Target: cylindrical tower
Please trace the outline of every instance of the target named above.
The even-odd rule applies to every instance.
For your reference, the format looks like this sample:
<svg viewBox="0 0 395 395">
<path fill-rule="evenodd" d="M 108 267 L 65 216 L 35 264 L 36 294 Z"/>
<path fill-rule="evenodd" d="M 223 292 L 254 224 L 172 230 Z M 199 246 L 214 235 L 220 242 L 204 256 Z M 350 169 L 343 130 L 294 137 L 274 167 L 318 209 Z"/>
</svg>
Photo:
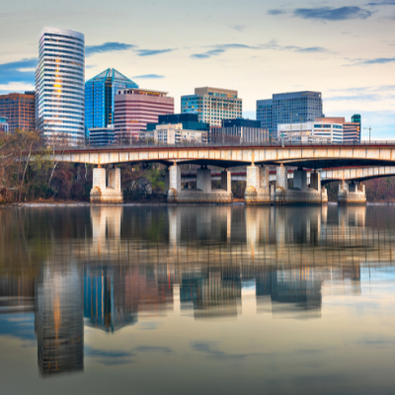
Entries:
<svg viewBox="0 0 395 395">
<path fill-rule="evenodd" d="M 37 127 L 43 132 L 45 139 L 49 142 L 65 141 L 73 145 L 84 141 L 84 105 L 85 43 L 83 34 L 65 29 L 47 27 L 43 30 L 39 43 L 39 60 L 36 72 L 36 115 Z"/>
</svg>

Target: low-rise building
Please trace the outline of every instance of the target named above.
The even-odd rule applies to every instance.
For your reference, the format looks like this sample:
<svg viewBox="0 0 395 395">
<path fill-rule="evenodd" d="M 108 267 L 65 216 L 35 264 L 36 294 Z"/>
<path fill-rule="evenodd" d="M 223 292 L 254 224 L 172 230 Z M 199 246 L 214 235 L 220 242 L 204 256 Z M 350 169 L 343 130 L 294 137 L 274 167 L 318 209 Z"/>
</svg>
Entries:
<svg viewBox="0 0 395 395">
<path fill-rule="evenodd" d="M 210 142 L 217 143 L 226 143 L 230 142 L 239 143 L 261 143 L 269 141 L 269 130 L 261 127 L 261 122 L 256 120 L 252 120 L 240 118 L 236 119 L 227 119 L 222 121 L 222 127 L 218 128 L 215 127 L 210 129 Z"/>
<path fill-rule="evenodd" d="M 296 143 L 343 143 L 343 123 L 327 122 L 322 121 L 322 118 L 318 118 L 315 122 L 305 122 L 293 124 L 278 124 L 277 129 L 277 139 L 280 141 L 284 141 Z"/>
<path fill-rule="evenodd" d="M 203 130 L 196 130 L 184 129 L 182 122 L 177 124 L 161 124 L 156 126 L 155 130 L 152 130 L 145 132 L 140 133 L 140 140 L 144 137 L 146 141 L 151 138 L 155 143 L 162 144 L 168 144 L 191 143 L 208 143 L 208 132 Z"/>
<path fill-rule="evenodd" d="M 99 128 L 91 128 L 89 133 L 88 142 L 89 146 L 94 147 L 102 147 L 107 146 L 113 144 L 115 139 L 114 134 L 114 129 L 111 125 L 107 127 Z"/>
<path fill-rule="evenodd" d="M 5 117 L 0 117 L 0 134 L 1 132 L 6 133 L 8 133 L 9 129 L 9 124 L 8 126 L 7 118 Z"/>
</svg>

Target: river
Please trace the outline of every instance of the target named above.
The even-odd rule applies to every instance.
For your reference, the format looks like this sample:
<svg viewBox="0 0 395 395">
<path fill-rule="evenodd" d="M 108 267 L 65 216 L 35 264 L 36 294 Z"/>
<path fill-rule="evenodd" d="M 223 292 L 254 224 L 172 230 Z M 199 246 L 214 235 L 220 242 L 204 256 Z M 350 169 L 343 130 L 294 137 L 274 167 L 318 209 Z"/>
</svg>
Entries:
<svg viewBox="0 0 395 395">
<path fill-rule="evenodd" d="M 17 207 L 0 208 L 0 394 L 304 394 L 393 394 L 395 384 L 395 206 L 341 207 L 331 205 L 323 207 L 167 206 Z"/>
</svg>

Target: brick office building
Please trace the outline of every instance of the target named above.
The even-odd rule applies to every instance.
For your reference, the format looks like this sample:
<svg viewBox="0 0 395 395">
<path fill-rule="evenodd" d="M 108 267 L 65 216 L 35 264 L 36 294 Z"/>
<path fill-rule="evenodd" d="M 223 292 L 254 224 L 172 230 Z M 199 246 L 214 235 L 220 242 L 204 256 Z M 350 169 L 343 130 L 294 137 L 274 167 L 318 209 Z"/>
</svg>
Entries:
<svg viewBox="0 0 395 395">
<path fill-rule="evenodd" d="M 4 95 L 0 95 L 0 117 L 6 117 L 10 133 L 14 132 L 16 129 L 25 130 L 35 130 L 35 96 L 34 92 L 25 92 L 24 94 L 18 93 L 12 93 Z"/>
</svg>

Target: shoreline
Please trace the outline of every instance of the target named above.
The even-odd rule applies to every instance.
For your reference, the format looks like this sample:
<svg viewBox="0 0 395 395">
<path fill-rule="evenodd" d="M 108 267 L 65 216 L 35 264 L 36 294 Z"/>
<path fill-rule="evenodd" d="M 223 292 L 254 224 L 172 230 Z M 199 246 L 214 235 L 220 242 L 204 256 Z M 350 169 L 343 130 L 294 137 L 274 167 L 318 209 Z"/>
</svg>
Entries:
<svg viewBox="0 0 395 395">
<path fill-rule="evenodd" d="M 113 203 L 104 203 L 92 204 L 88 202 L 30 202 L 8 203 L 4 203 L 0 204 L 0 208 L 15 207 L 27 207 L 31 208 L 50 207 L 109 207 L 113 206 L 118 207 L 127 207 L 150 206 L 220 206 L 246 206 L 244 201 L 238 201 L 231 203 L 227 204 L 205 203 L 192 203 L 182 204 L 162 202 L 147 202 L 143 203 L 137 202 L 119 203 L 121 204 Z M 395 205 L 395 202 L 367 202 L 365 206 L 384 206 Z M 338 202 L 328 202 L 328 205 L 338 205 Z M 264 207 L 264 205 L 257 205 L 257 207 Z"/>
</svg>

